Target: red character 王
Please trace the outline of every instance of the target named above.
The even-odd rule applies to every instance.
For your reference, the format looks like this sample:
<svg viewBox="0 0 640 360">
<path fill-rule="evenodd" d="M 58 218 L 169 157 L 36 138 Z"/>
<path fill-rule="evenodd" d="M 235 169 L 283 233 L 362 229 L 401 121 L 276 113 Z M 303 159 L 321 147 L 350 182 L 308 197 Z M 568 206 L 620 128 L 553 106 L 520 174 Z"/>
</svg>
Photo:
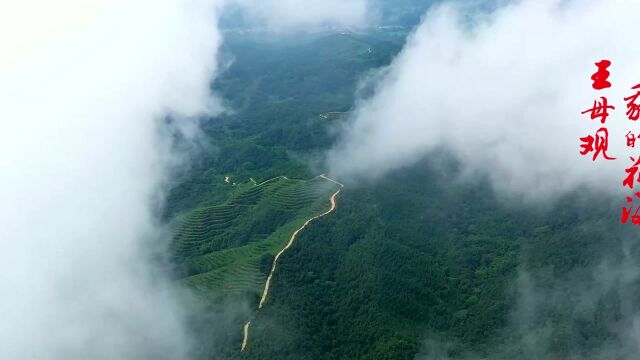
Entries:
<svg viewBox="0 0 640 360">
<path fill-rule="evenodd" d="M 597 72 L 592 75 L 591 78 L 593 81 L 592 87 L 597 90 L 600 90 L 611 87 L 611 83 L 608 80 L 610 73 L 607 69 L 612 63 L 608 60 L 602 60 L 595 63 L 598 69 Z"/>
</svg>

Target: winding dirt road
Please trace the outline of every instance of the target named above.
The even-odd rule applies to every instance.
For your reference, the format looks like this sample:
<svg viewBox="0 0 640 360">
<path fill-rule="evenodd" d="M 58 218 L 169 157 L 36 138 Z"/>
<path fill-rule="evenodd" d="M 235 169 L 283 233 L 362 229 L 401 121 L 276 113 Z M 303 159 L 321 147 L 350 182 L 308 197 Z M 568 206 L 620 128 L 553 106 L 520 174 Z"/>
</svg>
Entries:
<svg viewBox="0 0 640 360">
<path fill-rule="evenodd" d="M 276 269 L 279 258 L 292 246 L 298 233 L 304 229 L 309 223 L 334 211 L 337 206 L 336 198 L 344 186 L 344 185 L 322 174 L 319 177 L 339 185 L 338 190 L 331 196 L 330 200 L 331 206 L 329 210 L 321 214 L 308 219 L 301 227 L 294 231 L 289 241 L 284 248 L 277 253 L 273 261 L 272 267 L 266 281 L 260 302 L 259 301 L 258 311 L 262 308 L 268 296 L 271 280 Z M 244 351 L 247 345 L 248 341 L 250 321 L 249 321 L 244 325 L 243 332 L 243 339 L 241 347 L 241 351 Z"/>
</svg>

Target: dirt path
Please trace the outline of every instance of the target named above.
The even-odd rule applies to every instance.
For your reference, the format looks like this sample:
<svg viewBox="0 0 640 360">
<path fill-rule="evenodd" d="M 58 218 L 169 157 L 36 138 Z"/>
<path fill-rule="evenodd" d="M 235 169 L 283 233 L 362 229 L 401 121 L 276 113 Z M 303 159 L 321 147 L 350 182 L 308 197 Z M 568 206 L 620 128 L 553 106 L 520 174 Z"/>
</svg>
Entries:
<svg viewBox="0 0 640 360">
<path fill-rule="evenodd" d="M 254 186 L 260 186 L 262 185 L 278 179 L 282 178 L 286 180 L 289 180 L 289 178 L 285 176 L 279 176 L 266 180 L 259 184 L 252 178 L 248 178 L 254 183 Z"/>
<path fill-rule="evenodd" d="M 251 321 L 249 321 L 244 325 L 243 330 L 243 339 L 241 349 L 243 352 L 247 344 L 248 338 L 249 328 Z"/>
<path fill-rule="evenodd" d="M 336 198 L 342 189 L 344 185 L 322 174 L 319 177 L 339 185 L 338 190 L 331 196 L 330 200 L 331 206 L 329 210 L 319 215 L 310 218 L 299 228 L 293 233 L 285 247 L 277 253 L 273 261 L 272 267 L 266 281 L 260 302 L 259 301 L 258 311 L 262 308 L 268 296 L 271 280 L 276 269 L 279 258 L 292 246 L 298 233 L 303 230 L 306 226 L 314 220 L 324 216 L 334 211 L 337 206 Z M 249 321 L 244 325 L 243 332 L 243 339 L 241 349 L 242 352 L 246 348 L 248 341 L 250 321 Z"/>
</svg>

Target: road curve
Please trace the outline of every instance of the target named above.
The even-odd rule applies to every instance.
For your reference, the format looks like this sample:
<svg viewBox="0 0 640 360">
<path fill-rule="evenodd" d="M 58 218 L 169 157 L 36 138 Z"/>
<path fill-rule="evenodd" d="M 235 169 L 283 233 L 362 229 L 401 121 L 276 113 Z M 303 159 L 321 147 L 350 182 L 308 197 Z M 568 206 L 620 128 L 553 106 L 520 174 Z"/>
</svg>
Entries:
<svg viewBox="0 0 640 360">
<path fill-rule="evenodd" d="M 337 206 L 336 199 L 337 196 L 341 191 L 344 185 L 322 174 L 319 177 L 339 185 L 338 190 L 331 196 L 330 200 L 331 206 L 329 210 L 319 215 L 309 218 L 301 227 L 294 231 L 289 241 L 284 248 L 279 251 L 274 258 L 270 272 L 265 283 L 264 289 L 259 303 L 258 310 L 262 308 L 268 296 L 271 280 L 276 269 L 279 258 L 292 246 L 299 232 L 303 230 L 309 223 L 334 211 Z M 241 351 L 244 351 L 247 345 L 248 341 L 250 321 L 249 321 L 244 325 L 243 332 L 243 339 L 241 347 Z"/>
</svg>

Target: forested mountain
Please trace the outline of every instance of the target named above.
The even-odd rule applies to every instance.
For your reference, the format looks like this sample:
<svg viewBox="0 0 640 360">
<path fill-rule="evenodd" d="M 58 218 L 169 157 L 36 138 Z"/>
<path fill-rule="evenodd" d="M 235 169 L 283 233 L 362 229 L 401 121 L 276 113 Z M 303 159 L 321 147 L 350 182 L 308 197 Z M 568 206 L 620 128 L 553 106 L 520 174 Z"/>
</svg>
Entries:
<svg viewBox="0 0 640 360">
<path fill-rule="evenodd" d="M 602 196 L 579 191 L 543 206 L 501 196 L 482 178 L 469 179 L 444 148 L 419 163 L 374 182 L 346 182 L 334 212 L 308 225 L 279 261 L 265 306 L 256 313 L 259 295 L 234 292 L 204 293 L 192 316 L 193 335 L 199 351 L 194 358 L 221 359 L 360 359 L 525 358 L 611 358 L 632 346 L 625 335 L 633 325 L 627 315 L 637 310 L 638 276 L 627 272 L 625 264 L 638 258 L 634 235 L 617 224 L 616 210 Z M 181 281 L 193 285 L 187 276 L 218 269 L 188 267 L 211 250 L 232 252 L 255 242 L 245 230 L 261 226 L 260 238 L 267 238 L 296 214 L 255 208 L 241 216 L 227 211 L 254 184 L 283 175 L 301 184 L 325 172 L 318 159 L 334 143 L 340 123 L 347 121 L 361 77 L 388 64 L 401 48 L 407 34 L 394 28 L 351 33 L 326 32 L 265 40 L 258 35 L 230 33 L 225 46 L 232 64 L 211 87 L 227 101 L 228 112 L 203 122 L 206 144 L 174 185 L 164 216 L 173 224 L 202 209 L 214 209 L 243 236 L 222 241 L 218 235 L 201 234 L 196 249 L 177 234 L 174 240 L 175 260 Z M 275 252 L 265 251 L 251 258 L 251 289 L 265 280 Z M 252 324 L 246 350 L 241 352 L 242 325 L 251 318 Z M 279 199 L 289 206 L 298 206 L 292 192 Z M 230 272 L 223 280 L 232 285 L 234 273 Z M 328 196 L 318 200 L 328 206 Z M 240 276 L 249 270 L 241 265 Z"/>
<path fill-rule="evenodd" d="M 616 0 L 91 0 L 29 1 L 0 1 L 0 110 L 0 360 L 640 360 L 640 50 L 636 38 L 640 1 Z"/>
</svg>

